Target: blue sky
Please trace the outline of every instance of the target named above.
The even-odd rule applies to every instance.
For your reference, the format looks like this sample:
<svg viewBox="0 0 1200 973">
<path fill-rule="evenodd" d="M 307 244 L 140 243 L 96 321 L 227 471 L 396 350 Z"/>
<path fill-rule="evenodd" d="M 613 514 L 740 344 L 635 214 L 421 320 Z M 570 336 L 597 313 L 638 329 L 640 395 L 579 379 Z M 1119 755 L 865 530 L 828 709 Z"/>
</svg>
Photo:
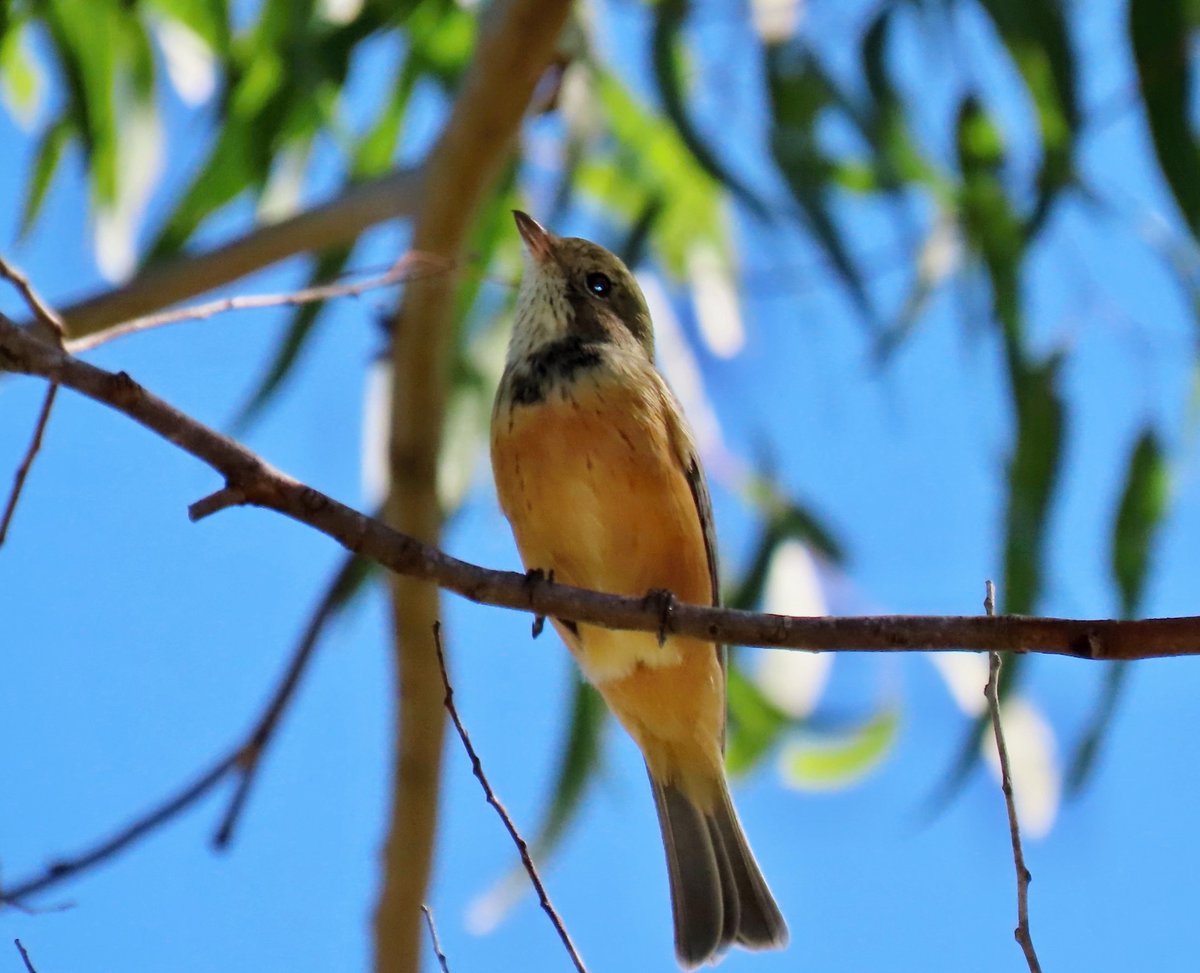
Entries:
<svg viewBox="0 0 1200 973">
<path fill-rule="evenodd" d="M 11 880 L 90 843 L 177 787 L 238 739 L 258 713 L 339 553 L 325 537 L 263 511 L 234 510 L 192 526 L 185 506 L 219 485 L 211 471 L 114 414 L 64 392 L 0 563 L 0 877 Z M 848 602 L 862 609 L 955 614 L 979 611 L 984 580 L 998 571 L 1004 461 L 1012 429 L 991 329 L 964 321 L 963 287 L 948 283 L 889 367 L 879 371 L 849 306 L 804 239 L 737 218 L 746 281 L 786 281 L 744 291 L 745 350 L 725 360 L 704 347 L 682 289 L 676 307 L 731 450 L 748 459 L 767 442 L 787 487 L 828 520 L 848 545 Z M 232 850 L 219 856 L 208 845 L 228 795 L 221 791 L 120 859 L 38 900 L 43 914 L 0 913 L 2 937 L 21 937 L 40 970 L 366 970 L 386 806 L 391 683 L 382 598 L 374 592 L 331 630 L 266 763 Z M 744 824 L 792 928 L 793 946 L 781 955 L 730 955 L 724 970 L 1020 970 L 1011 857 L 1001 796 L 993 778 L 979 769 L 948 808 L 931 818 L 921 810 L 958 750 L 965 719 L 926 657 L 839 657 L 817 713 L 833 719 L 894 705 L 902 713 L 898 742 L 883 767 L 853 788 L 818 794 L 785 788 L 771 760 L 735 788 Z M 1117 605 L 1108 574 L 1108 530 L 1133 439 L 1151 421 L 1176 461 L 1172 504 L 1144 604 L 1146 614 L 1195 613 L 1193 550 L 1200 522 L 1191 403 L 1195 322 L 1147 236 L 1183 231 L 1153 167 L 1141 119 L 1131 106 L 1099 121 L 1083 141 L 1080 168 L 1117 217 L 1075 201 L 1064 206 L 1031 261 L 1024 289 L 1040 349 L 1069 349 L 1067 466 L 1049 541 L 1047 614 L 1110 615 Z M 1199 891 L 1193 723 L 1200 668 L 1182 660 L 1138 665 L 1092 782 L 1028 848 L 1033 932 L 1045 969 L 1190 970 L 1200 942 L 1193 906 Z M 610 731 L 603 776 L 544 877 L 591 969 L 673 969 L 665 872 L 644 773 L 632 744 Z M 458 703 L 498 794 L 525 829 L 537 822 L 557 756 L 570 678 L 569 660 L 552 635 L 531 642 L 528 617 L 447 599 L 445 615 Z M 378 349 L 373 310 L 391 303 L 387 294 L 342 303 L 330 312 L 292 380 L 246 440 L 273 464 L 345 501 L 364 507 L 360 464 L 364 366 Z M 514 864 L 513 850 L 453 738 L 447 746 L 445 811 L 432 903 L 451 970 L 568 968 L 553 932 L 529 895 L 487 936 L 468 930 L 470 904 Z M 128 373 L 198 419 L 226 427 L 278 338 L 285 314 L 228 315 L 115 343 L 90 358 Z M 18 244 L 15 230 L 32 148 L 12 119 L 0 114 L 0 246 L 53 301 L 68 301 L 102 285 L 91 249 L 79 155 L 69 158 L 35 234 Z M 925 100 L 923 136 L 949 150 L 937 113 L 964 84 L 978 82 L 1015 134 L 1016 166 L 1034 167 L 1036 151 L 1018 135 L 1029 114 L 981 19 L 962 18 L 963 57 L 925 51 L 915 30 L 900 38 L 895 55 L 910 95 Z M 1087 722 L 1102 675 L 1093 664 L 1036 659 L 1025 693 L 1052 729 L 1060 763 Z M 1124 11 L 1104 2 L 1078 20 L 1086 106 L 1106 105 L 1134 82 L 1119 36 Z M 514 568 L 516 554 L 481 465 L 467 506 L 445 538 L 449 551 L 478 563 Z M 18 461 L 43 392 L 35 381 L 0 380 L 0 477 Z M 198 157 L 193 117 L 171 99 L 166 116 L 170 161 L 152 219 Z M 723 557 L 735 569 L 749 552 L 752 517 L 726 482 L 714 491 Z M 838 64 L 834 28 L 860 22 L 814 9 L 809 27 Z M 360 263 L 384 264 L 403 242 L 398 230 L 374 230 Z M 298 285 L 303 268 L 288 266 L 237 285 L 241 293 Z M 848 206 L 856 252 L 867 252 L 879 227 L 870 214 Z M 885 307 L 903 299 L 903 275 L 880 271 L 872 286 Z M 205 240 L 235 232 L 252 214 L 242 205 L 204 231 Z M 333 177 L 320 161 L 305 197 L 319 200 Z M 638 29 L 638 12 L 616 4 L 610 14 L 619 29 Z M 19 969 L 19 956 L 0 951 L 0 969 Z M 0 308 L 16 315 L 20 305 L 5 291 Z M 351 98 L 372 97 L 364 74 Z"/>
</svg>

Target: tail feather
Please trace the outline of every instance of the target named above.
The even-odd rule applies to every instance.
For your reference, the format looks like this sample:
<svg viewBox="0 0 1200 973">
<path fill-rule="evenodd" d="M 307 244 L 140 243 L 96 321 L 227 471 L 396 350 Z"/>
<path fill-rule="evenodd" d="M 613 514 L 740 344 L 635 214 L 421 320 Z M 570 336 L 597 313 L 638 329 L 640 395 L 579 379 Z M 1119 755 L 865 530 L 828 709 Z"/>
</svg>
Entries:
<svg viewBox="0 0 1200 973">
<path fill-rule="evenodd" d="M 677 786 L 651 778 L 666 855 L 673 910 L 676 951 L 680 964 L 689 969 L 714 960 L 723 949 L 734 943 L 753 949 L 779 948 L 787 944 L 787 927 L 747 843 L 726 788 L 722 787 L 715 807 L 708 813 L 701 811 Z"/>
</svg>

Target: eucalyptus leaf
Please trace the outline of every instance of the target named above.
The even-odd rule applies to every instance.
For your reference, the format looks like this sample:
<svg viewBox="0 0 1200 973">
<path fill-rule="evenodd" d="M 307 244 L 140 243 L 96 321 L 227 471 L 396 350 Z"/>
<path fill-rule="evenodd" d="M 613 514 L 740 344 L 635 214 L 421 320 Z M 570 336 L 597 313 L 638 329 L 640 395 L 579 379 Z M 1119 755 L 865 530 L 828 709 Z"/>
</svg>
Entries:
<svg viewBox="0 0 1200 973">
<path fill-rule="evenodd" d="M 898 709 L 887 708 L 862 724 L 837 732 L 820 734 L 808 733 L 785 744 L 779 761 L 785 785 L 802 790 L 828 790 L 845 788 L 859 781 L 878 767 L 891 751 L 897 739 L 900 722 Z"/>
</svg>

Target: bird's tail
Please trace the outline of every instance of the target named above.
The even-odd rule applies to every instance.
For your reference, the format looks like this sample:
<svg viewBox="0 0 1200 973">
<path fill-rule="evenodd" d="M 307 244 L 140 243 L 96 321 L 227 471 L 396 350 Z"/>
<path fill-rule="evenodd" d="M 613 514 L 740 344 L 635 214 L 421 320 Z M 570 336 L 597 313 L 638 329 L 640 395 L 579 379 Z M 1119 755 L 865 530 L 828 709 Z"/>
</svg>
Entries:
<svg viewBox="0 0 1200 973">
<path fill-rule="evenodd" d="M 720 781 L 719 793 L 710 812 L 702 811 L 675 783 L 663 783 L 651 777 L 667 861 L 674 920 L 676 951 L 680 964 L 689 969 L 712 960 L 727 946 L 734 943 L 750 949 L 780 948 L 787 944 L 788 929 L 746 840 L 724 780 Z"/>
</svg>

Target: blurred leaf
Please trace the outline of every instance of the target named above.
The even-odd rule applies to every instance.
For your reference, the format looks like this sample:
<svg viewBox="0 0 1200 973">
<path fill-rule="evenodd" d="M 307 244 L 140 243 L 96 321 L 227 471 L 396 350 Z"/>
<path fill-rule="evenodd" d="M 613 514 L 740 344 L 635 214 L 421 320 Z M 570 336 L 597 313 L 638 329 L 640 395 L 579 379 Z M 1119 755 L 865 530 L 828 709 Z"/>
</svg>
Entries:
<svg viewBox="0 0 1200 973">
<path fill-rule="evenodd" d="M 766 51 L 767 84 L 774 121 L 770 143 L 771 153 L 803 214 L 809 230 L 860 310 L 869 321 L 874 321 L 875 313 L 862 276 L 845 243 L 840 227 L 834 217 L 829 197 L 837 166 L 821 149 L 816 134 L 816 127 L 821 114 L 838 100 L 845 101 L 813 57 L 797 44 L 767 46 Z"/>
<path fill-rule="evenodd" d="M 1121 597 L 1121 610 L 1124 617 L 1131 618 L 1138 612 L 1149 565 L 1153 539 L 1166 511 L 1169 493 L 1169 472 L 1165 457 L 1153 430 L 1145 430 L 1139 438 L 1131 457 L 1124 490 L 1114 526 L 1112 553 L 1112 572 Z"/>
<path fill-rule="evenodd" d="M 1063 407 L 1058 387 L 1060 356 L 1054 355 L 1044 363 L 1030 364 L 1020 360 L 1010 362 L 1010 384 L 1016 410 L 1016 443 L 1008 465 L 1008 499 L 1005 528 L 1004 586 L 1001 592 L 1004 613 L 1032 615 L 1042 594 L 1045 538 L 1049 505 L 1056 489 L 1061 462 L 1063 431 Z"/>
<path fill-rule="evenodd" d="M 654 238 L 666 269 L 679 278 L 685 275 L 687 253 L 699 237 L 725 246 L 725 230 L 720 211 L 721 186 L 698 164 L 675 130 L 639 104 L 616 76 L 598 69 L 595 73 L 595 92 L 608 120 L 615 150 L 605 157 L 595 152 L 579 164 L 579 185 L 625 222 L 631 223 L 643 212 L 648 198 L 661 197 L 663 206 L 655 221 Z"/>
<path fill-rule="evenodd" d="M 1193 235 L 1200 237 L 1200 153 L 1192 130 L 1191 63 L 1192 35 L 1197 23 L 1197 15 L 1193 4 L 1158 0 L 1129 0 L 1129 32 L 1144 106 L 1155 150 L 1162 172 Z"/>
<path fill-rule="evenodd" d="M 895 744 L 899 727 L 899 711 L 888 708 L 861 724 L 839 733 L 817 735 L 809 734 L 785 744 L 780 761 L 785 785 L 804 790 L 828 790 L 846 787 L 862 779 L 881 763 Z"/>
<path fill-rule="evenodd" d="M 235 432 L 241 433 L 258 418 L 263 408 L 270 402 L 297 361 L 308 340 L 326 301 L 299 304 L 292 313 L 290 321 L 275 351 L 274 356 L 263 377 L 235 417 L 232 424 Z M 318 256 L 314 263 L 305 287 L 311 287 L 330 282 L 342 272 L 352 253 L 353 247 L 343 247 L 328 251 Z"/>
<path fill-rule="evenodd" d="M 1057 195 L 1073 179 L 1072 162 L 1074 135 L 1080 126 L 1076 81 L 1077 68 L 1068 32 L 1064 6 L 1059 0 L 982 0 L 982 5 L 991 18 L 1025 83 L 1037 114 L 1042 144 L 1042 164 L 1038 179 L 1038 197 L 1030 224 L 1031 232 L 1041 226 Z"/>
<path fill-rule="evenodd" d="M 565 739 L 546 812 L 529 842 L 530 855 L 542 866 L 556 851 L 570 823 L 578 812 L 589 782 L 601 768 L 601 742 L 608 711 L 600 695 L 577 674 L 573 673 L 573 691 L 569 729 Z M 518 864 L 477 899 L 471 910 L 475 919 L 471 925 L 481 931 L 492 928 L 530 887 L 524 867 Z"/>
<path fill-rule="evenodd" d="M 692 122 L 687 109 L 684 74 L 685 51 L 679 37 L 689 6 L 688 0 L 660 0 L 655 6 L 652 42 L 654 74 L 666 115 L 674 125 L 682 141 L 702 168 L 714 179 L 725 186 L 753 212 L 764 220 L 771 215 L 770 209 L 746 183 L 731 173 L 701 136 Z"/>
<path fill-rule="evenodd" d="M 726 766 L 731 774 L 743 773 L 753 767 L 777 740 L 782 732 L 791 722 L 785 714 L 770 702 L 746 675 L 736 659 L 731 658 L 728 667 L 727 697 L 728 719 L 726 738 Z"/>
<path fill-rule="evenodd" d="M 1169 470 L 1165 456 L 1154 432 L 1148 428 L 1139 438 L 1131 456 L 1124 489 L 1114 526 L 1112 548 L 1112 572 L 1120 595 L 1122 617 L 1134 618 L 1139 612 L 1154 539 L 1166 513 L 1169 497 Z M 1068 795 L 1077 794 L 1092 772 L 1105 739 L 1112 726 L 1112 721 L 1129 673 L 1128 662 L 1114 662 L 1107 665 L 1104 685 L 1091 718 L 1073 754 L 1066 780 Z"/>
<path fill-rule="evenodd" d="M 6 100 L 22 125 L 28 126 L 34 119 L 42 97 L 44 80 L 36 62 L 31 56 L 29 32 L 22 26 L 7 30 L 0 29 L 0 73 Z"/>
<path fill-rule="evenodd" d="M 66 115 L 62 115 L 44 131 L 39 141 L 35 156 L 33 172 L 29 180 L 18 231 L 21 237 L 26 236 L 36 221 L 49 188 L 62 157 L 62 152 L 75 132 L 72 120 Z"/>
<path fill-rule="evenodd" d="M 1074 752 L 1067 771 L 1065 784 L 1067 795 L 1073 797 L 1079 793 L 1094 770 L 1105 739 L 1112 728 L 1114 715 L 1130 673 L 1130 664 L 1125 661 L 1106 663 L 1105 679 L 1098 702 Z"/>
</svg>

